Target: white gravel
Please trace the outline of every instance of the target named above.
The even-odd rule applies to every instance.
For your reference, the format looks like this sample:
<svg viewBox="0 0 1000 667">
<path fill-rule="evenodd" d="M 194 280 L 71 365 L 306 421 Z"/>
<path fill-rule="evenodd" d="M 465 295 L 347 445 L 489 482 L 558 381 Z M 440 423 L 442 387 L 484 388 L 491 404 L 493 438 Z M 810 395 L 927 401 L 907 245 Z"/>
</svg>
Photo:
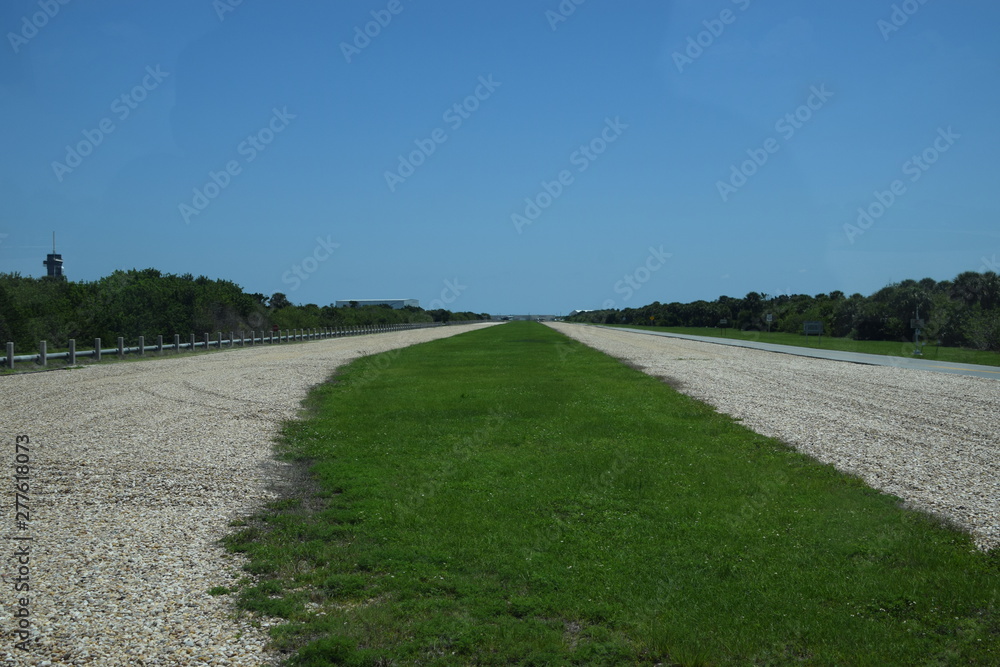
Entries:
<svg viewBox="0 0 1000 667">
<path fill-rule="evenodd" d="M 869 485 L 904 499 L 910 506 L 942 516 L 971 531 L 979 548 L 990 549 L 1000 546 L 1000 381 L 932 372 L 852 364 L 564 323 L 551 323 L 553 328 L 587 345 L 635 365 L 651 375 L 663 378 L 684 392 L 738 419 L 756 432 L 779 439 L 817 459 L 863 479 Z"/>
<path fill-rule="evenodd" d="M 286 345 L 270 346 L 135 363 L 123 363 L 0 378 L 4 479 L 3 536 L 30 536 L 30 593 L 15 593 L 15 541 L 4 539 L 1 655 L 8 665 L 268 665 L 277 658 L 265 650 L 270 619 L 237 618 L 230 596 L 208 596 L 208 589 L 233 583 L 242 576 L 240 559 L 227 554 L 217 543 L 234 519 L 247 516 L 276 494 L 273 482 L 281 479 L 282 466 L 271 458 L 271 445 L 282 421 L 295 417 L 306 390 L 328 378 L 336 367 L 361 356 L 466 332 L 468 326 L 452 326 Z M 30 523 L 26 531 L 15 528 L 13 474 L 15 436 L 30 436 Z M 22 595 L 27 598 L 34 649 L 27 653 L 13 646 L 14 613 Z"/>
</svg>

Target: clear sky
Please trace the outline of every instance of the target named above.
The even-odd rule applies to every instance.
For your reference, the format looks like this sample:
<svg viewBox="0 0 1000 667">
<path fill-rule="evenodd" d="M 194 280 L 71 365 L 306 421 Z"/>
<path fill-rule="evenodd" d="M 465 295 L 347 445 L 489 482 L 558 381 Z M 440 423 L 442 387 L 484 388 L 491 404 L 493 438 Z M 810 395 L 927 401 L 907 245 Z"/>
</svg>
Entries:
<svg viewBox="0 0 1000 667">
<path fill-rule="evenodd" d="M 233 280 L 249 292 L 284 292 L 293 303 L 329 304 L 338 299 L 418 298 L 423 306 L 497 313 L 564 313 L 577 308 L 622 307 L 760 293 L 871 292 L 903 278 L 949 279 L 963 270 L 995 269 L 1000 250 L 1000 131 L 1000 5 L 994 1 L 635 0 L 375 1 L 175 0 L 154 3 L 99 0 L 5 0 L 0 7 L 0 135 L 0 271 L 39 276 L 55 230 L 68 278 L 93 281 L 117 269 L 148 268 Z"/>
</svg>

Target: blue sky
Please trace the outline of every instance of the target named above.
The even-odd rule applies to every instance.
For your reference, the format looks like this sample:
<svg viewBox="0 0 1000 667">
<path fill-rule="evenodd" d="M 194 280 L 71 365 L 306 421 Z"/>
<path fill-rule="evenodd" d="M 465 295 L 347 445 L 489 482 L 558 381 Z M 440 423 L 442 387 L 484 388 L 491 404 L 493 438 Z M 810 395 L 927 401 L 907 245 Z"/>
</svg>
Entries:
<svg viewBox="0 0 1000 667">
<path fill-rule="evenodd" d="M 0 271 L 38 276 L 54 230 L 71 280 L 95 280 L 117 269 L 144 268 L 230 279 L 252 292 L 284 292 L 293 302 L 325 304 L 352 298 L 418 298 L 423 306 L 496 313 L 565 313 L 576 308 L 623 307 L 760 293 L 873 292 L 889 282 L 995 268 L 1000 246 L 997 191 L 1000 103 L 1000 6 L 993 2 L 847 0 L 835 3 L 748 0 L 658 1 L 546 0 L 485 3 L 415 0 L 280 3 L 266 0 L 182 0 L 138 3 L 104 0 L 6 0 L 0 10 L 0 110 L 3 116 L 0 173 Z"/>
</svg>

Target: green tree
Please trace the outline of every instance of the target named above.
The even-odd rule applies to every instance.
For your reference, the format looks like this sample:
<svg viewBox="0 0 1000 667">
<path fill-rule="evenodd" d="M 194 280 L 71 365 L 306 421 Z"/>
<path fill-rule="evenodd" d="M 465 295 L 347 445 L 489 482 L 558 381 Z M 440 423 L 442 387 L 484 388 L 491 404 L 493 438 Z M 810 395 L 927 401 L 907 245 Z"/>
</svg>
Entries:
<svg viewBox="0 0 1000 667">
<path fill-rule="evenodd" d="M 285 294 L 279 292 L 273 294 L 269 301 L 269 307 L 273 310 L 279 310 L 292 305 L 290 301 L 287 298 Z"/>
</svg>

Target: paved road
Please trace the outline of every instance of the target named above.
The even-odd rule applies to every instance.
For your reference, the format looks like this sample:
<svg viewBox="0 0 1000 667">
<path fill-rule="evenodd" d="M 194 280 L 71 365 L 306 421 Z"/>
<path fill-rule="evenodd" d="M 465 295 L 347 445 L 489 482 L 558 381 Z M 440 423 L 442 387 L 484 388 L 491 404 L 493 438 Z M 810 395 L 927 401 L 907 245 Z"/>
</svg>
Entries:
<svg viewBox="0 0 1000 667">
<path fill-rule="evenodd" d="M 681 334 L 622 327 L 600 327 L 643 334 L 676 338 L 755 349 L 793 355 L 862 364 L 939 372 L 1000 380 L 1000 367 L 950 362 L 921 358 L 898 357 L 833 350 L 828 350 L 733 339 Z"/>
</svg>

